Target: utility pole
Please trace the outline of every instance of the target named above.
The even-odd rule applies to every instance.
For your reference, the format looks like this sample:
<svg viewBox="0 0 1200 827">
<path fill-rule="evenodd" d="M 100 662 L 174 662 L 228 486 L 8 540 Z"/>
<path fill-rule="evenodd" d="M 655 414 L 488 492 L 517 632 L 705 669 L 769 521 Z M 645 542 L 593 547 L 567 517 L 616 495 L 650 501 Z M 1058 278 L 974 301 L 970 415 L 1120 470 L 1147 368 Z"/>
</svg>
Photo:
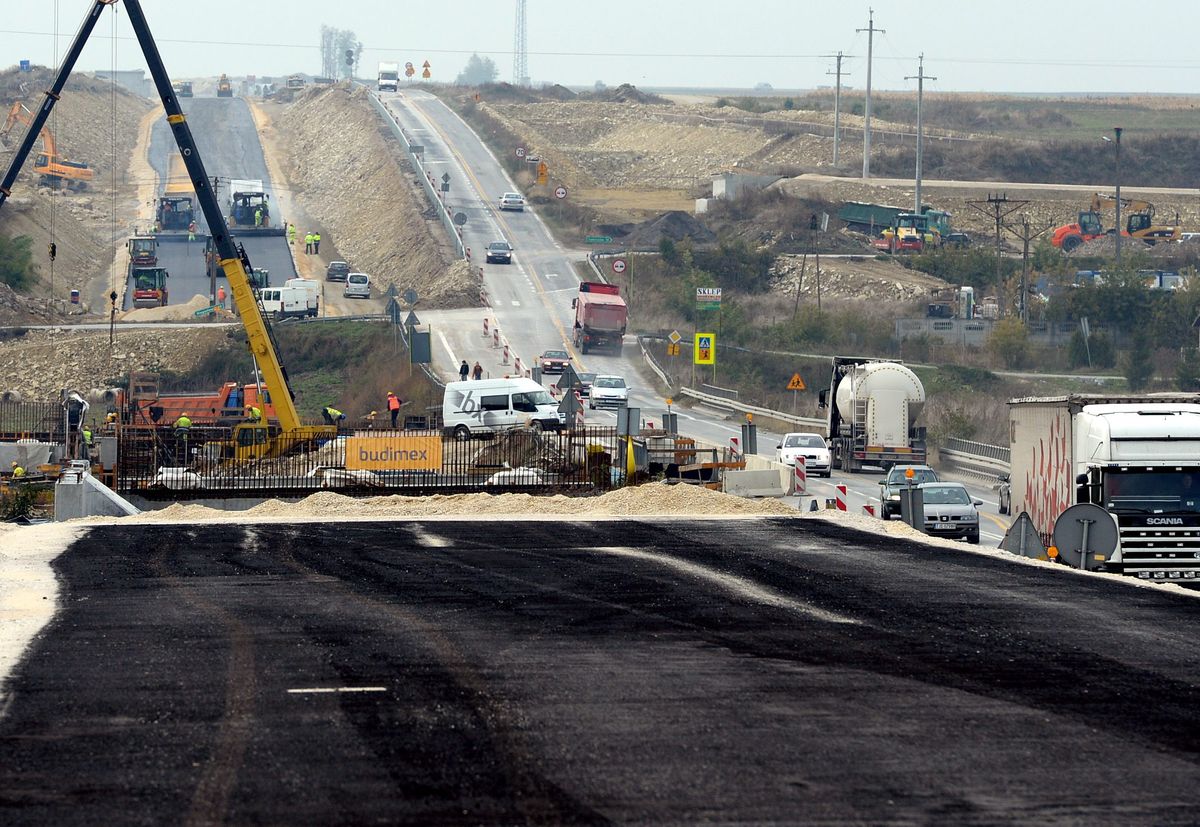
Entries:
<svg viewBox="0 0 1200 827">
<path fill-rule="evenodd" d="M 919 58 L 919 68 L 917 76 L 907 76 L 905 80 L 918 79 L 917 114 L 917 131 L 915 177 L 915 214 L 922 214 L 922 173 L 923 139 L 922 105 L 923 101 L 923 83 L 925 79 L 935 80 L 938 78 L 924 75 L 923 68 L 923 52 Z"/>
<path fill-rule="evenodd" d="M 998 318 L 1003 318 L 1005 314 L 1005 307 L 1004 288 L 1001 261 L 1001 231 L 1003 223 L 1003 219 L 1012 213 L 1024 208 L 1030 202 L 1026 200 L 1009 200 L 1006 194 L 1000 195 L 989 194 L 985 201 L 972 200 L 967 202 L 971 207 L 988 216 L 994 218 L 995 226 L 995 277 L 997 296 Z"/>
<path fill-rule="evenodd" d="M 1116 160 L 1115 165 L 1115 235 L 1116 242 L 1115 253 L 1115 269 L 1120 272 L 1121 264 L 1122 232 L 1121 209 L 1120 154 L 1122 127 L 1114 127 Z"/>
<path fill-rule="evenodd" d="M 875 28 L 873 24 L 873 8 L 869 8 L 869 26 L 865 29 L 857 29 L 858 32 L 868 31 L 868 49 L 866 87 L 864 111 L 864 135 L 863 168 L 862 178 L 866 179 L 870 177 L 871 97 L 872 69 L 873 43 L 873 36 L 875 32 L 885 33 L 885 30 Z"/>
<path fill-rule="evenodd" d="M 1018 307 L 1022 323 L 1028 326 L 1029 316 L 1028 300 L 1029 296 L 1029 254 L 1031 242 L 1049 230 L 1054 224 L 1043 220 L 1038 225 L 1034 225 L 1028 214 L 1023 214 L 1019 225 L 1005 224 L 1006 229 L 1018 236 L 1023 241 L 1023 258 L 1020 301 Z"/>
<path fill-rule="evenodd" d="M 827 57 L 834 57 L 836 61 L 836 70 L 832 72 L 827 71 L 826 75 L 836 75 L 835 88 L 835 111 L 834 132 L 833 167 L 839 166 L 840 132 L 840 112 L 841 80 L 843 75 L 842 62 L 845 55 L 840 51 L 835 55 L 827 55 Z"/>
</svg>

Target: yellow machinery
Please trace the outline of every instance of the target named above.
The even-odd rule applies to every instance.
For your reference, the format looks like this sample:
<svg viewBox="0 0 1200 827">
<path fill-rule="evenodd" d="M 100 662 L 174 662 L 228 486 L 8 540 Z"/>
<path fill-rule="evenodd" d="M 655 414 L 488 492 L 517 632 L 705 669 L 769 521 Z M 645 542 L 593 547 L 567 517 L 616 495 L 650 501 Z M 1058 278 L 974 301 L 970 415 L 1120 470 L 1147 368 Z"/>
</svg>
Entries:
<svg viewBox="0 0 1200 827">
<path fill-rule="evenodd" d="M 63 186 L 75 190 L 85 189 L 88 183 L 94 179 L 94 171 L 86 163 L 71 161 L 59 155 L 53 133 L 43 125 L 38 131 L 42 144 L 42 151 L 35 156 L 34 171 L 44 185 L 58 188 Z M 0 134 L 6 137 L 18 122 L 29 127 L 33 120 L 31 113 L 21 102 L 16 102 L 10 107 L 4 127 Z"/>
</svg>

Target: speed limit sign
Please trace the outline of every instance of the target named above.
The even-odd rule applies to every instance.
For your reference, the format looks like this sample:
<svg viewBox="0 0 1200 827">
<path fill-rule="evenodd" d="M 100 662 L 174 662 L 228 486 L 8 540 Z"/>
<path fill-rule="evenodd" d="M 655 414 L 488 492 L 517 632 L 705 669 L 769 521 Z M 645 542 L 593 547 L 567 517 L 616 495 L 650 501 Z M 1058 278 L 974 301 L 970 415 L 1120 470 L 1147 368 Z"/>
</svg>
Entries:
<svg viewBox="0 0 1200 827">
<path fill-rule="evenodd" d="M 524 158 L 526 154 L 526 150 L 524 146 L 519 146 L 515 148 L 515 153 L 518 158 Z"/>
<path fill-rule="evenodd" d="M 612 261 L 611 268 L 614 273 L 620 274 L 626 271 L 626 260 L 617 258 Z"/>
<path fill-rule="evenodd" d="M 554 192 L 555 197 L 559 199 L 563 199 L 567 197 L 567 189 L 562 186 L 558 186 Z"/>
</svg>

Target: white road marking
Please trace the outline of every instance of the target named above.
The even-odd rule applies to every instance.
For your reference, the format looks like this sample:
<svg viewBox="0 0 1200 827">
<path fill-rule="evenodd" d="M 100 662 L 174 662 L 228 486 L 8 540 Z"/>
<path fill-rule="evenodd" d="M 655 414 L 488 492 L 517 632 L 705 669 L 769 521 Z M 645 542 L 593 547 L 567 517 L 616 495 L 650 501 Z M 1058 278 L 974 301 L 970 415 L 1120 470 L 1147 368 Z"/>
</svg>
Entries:
<svg viewBox="0 0 1200 827">
<path fill-rule="evenodd" d="M 438 548 L 443 548 L 451 546 L 451 541 L 447 538 L 427 532 L 416 526 L 411 526 L 409 530 L 419 544 L 424 546 Z"/>
<path fill-rule="evenodd" d="M 559 274 L 555 273 L 546 273 L 544 278 L 557 278 Z"/>
<path fill-rule="evenodd" d="M 511 304 L 515 307 L 519 307 L 521 305 L 520 301 L 516 300 L 512 300 Z"/>
<path fill-rule="evenodd" d="M 439 329 L 438 334 L 439 338 L 450 357 L 450 362 L 453 364 L 459 361 L 457 357 L 448 342 L 443 331 Z"/>
<path fill-rule="evenodd" d="M 286 694 L 326 694 L 349 693 L 363 693 L 386 692 L 387 687 L 372 686 L 367 687 L 321 687 L 299 688 L 288 689 Z"/>
<path fill-rule="evenodd" d="M 720 588 L 736 597 L 791 611 L 814 619 L 832 623 L 862 625 L 860 620 L 816 607 L 775 592 L 749 580 L 671 556 L 627 547 L 596 547 L 594 551 L 646 560 L 705 581 Z"/>
</svg>

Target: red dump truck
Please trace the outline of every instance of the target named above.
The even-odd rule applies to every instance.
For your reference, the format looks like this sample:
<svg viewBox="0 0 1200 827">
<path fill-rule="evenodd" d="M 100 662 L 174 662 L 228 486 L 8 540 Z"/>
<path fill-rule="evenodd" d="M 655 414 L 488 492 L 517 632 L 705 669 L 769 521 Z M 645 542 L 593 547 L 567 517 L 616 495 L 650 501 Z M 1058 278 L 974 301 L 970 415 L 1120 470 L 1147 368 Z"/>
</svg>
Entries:
<svg viewBox="0 0 1200 827">
<path fill-rule="evenodd" d="M 593 282 L 581 282 L 579 289 L 579 294 L 573 301 L 575 316 L 573 339 L 574 346 L 583 354 L 595 349 L 608 348 L 614 355 L 620 355 L 628 317 L 628 308 L 617 286 Z"/>
</svg>

